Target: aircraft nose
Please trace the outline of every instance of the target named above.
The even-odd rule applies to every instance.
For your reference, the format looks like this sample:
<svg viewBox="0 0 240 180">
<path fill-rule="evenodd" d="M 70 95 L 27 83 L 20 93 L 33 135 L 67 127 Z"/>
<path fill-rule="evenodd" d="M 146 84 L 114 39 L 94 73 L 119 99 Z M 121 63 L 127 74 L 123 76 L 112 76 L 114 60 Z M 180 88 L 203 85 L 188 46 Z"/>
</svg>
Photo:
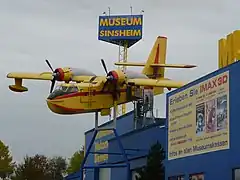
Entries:
<svg viewBox="0 0 240 180">
<path fill-rule="evenodd" d="M 56 92 L 53 92 L 50 94 L 49 95 L 47 98 L 48 100 L 52 100 L 59 96 L 60 95 L 62 95 Z"/>
<path fill-rule="evenodd" d="M 58 114 L 62 114 L 61 113 L 62 110 L 57 106 L 56 105 L 49 97 L 47 100 L 47 102 L 48 108 L 53 112 Z"/>
<path fill-rule="evenodd" d="M 70 109 L 72 108 L 68 109 L 67 107 L 63 107 L 62 104 L 63 101 L 62 100 L 58 101 L 59 100 L 52 100 L 48 99 L 46 100 L 47 102 L 48 108 L 54 113 L 62 115 L 67 114 L 75 114 L 79 112 L 79 111 L 82 111 L 82 109 L 81 109 L 78 111 L 74 110 Z"/>
<path fill-rule="evenodd" d="M 54 105 L 51 100 L 52 99 L 48 97 L 46 101 L 49 108 L 50 109 L 52 110 L 52 108 Z"/>
<path fill-rule="evenodd" d="M 55 96 L 54 96 L 52 92 L 47 98 L 49 100 L 53 100 Z"/>
</svg>

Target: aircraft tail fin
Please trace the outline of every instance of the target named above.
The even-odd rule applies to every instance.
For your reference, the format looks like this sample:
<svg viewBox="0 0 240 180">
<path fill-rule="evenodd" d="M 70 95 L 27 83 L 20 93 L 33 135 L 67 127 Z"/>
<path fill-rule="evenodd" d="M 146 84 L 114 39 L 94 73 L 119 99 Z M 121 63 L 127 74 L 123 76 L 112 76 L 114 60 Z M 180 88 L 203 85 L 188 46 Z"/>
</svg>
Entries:
<svg viewBox="0 0 240 180">
<path fill-rule="evenodd" d="M 166 64 L 166 55 L 167 43 L 167 39 L 166 37 L 158 36 L 156 40 L 148 57 L 148 59 L 146 63 L 126 62 L 121 62 L 115 63 L 115 65 L 128 66 L 142 66 L 143 68 L 142 73 L 148 76 L 149 78 L 156 79 L 164 78 L 165 68 L 191 68 L 196 67 L 195 65 L 179 64 Z"/>
<path fill-rule="evenodd" d="M 142 73 L 146 75 L 150 78 L 154 78 L 154 79 L 162 77 L 164 77 L 164 75 L 165 67 L 153 66 L 151 65 L 153 64 L 157 64 L 155 65 L 162 64 L 164 65 L 166 61 L 166 55 L 167 39 L 166 37 L 158 36 L 148 57 L 148 59 L 142 71 Z"/>
</svg>

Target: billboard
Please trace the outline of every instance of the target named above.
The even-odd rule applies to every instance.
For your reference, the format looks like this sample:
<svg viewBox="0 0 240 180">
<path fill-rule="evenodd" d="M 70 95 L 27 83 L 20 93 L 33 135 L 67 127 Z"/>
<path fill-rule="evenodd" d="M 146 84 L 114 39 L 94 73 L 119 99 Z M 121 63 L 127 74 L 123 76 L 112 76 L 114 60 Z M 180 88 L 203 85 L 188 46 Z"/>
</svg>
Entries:
<svg viewBox="0 0 240 180">
<path fill-rule="evenodd" d="M 132 43 L 133 44 L 142 39 L 142 31 L 143 19 L 143 15 L 121 15 L 117 16 L 100 16 L 99 19 L 99 24 L 98 39 L 104 41 L 115 44 L 118 44 L 123 41 L 128 41 L 129 43 L 129 47 Z"/>
<path fill-rule="evenodd" d="M 170 95 L 168 98 L 168 159 L 170 160 L 188 156 L 201 154 L 225 149 L 229 149 L 229 75 L 229 70 L 197 84 L 174 94 Z"/>
</svg>

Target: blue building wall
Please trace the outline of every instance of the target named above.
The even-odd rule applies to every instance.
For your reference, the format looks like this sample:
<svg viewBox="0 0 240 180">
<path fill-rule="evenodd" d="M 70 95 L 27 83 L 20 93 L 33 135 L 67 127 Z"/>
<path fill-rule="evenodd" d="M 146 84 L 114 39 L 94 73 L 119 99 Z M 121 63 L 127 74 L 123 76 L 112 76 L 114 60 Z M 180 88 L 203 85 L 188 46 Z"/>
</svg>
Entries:
<svg viewBox="0 0 240 180">
<path fill-rule="evenodd" d="M 228 70 L 229 72 L 229 106 L 230 144 L 230 148 L 226 150 L 222 150 L 203 154 L 189 156 L 172 160 L 166 159 L 164 163 L 166 168 L 166 180 L 171 176 L 184 175 L 187 180 L 190 174 L 200 173 L 204 173 L 204 180 L 214 180 L 218 179 L 223 180 L 228 180 L 232 179 L 232 169 L 240 167 L 240 158 L 238 158 L 240 150 L 239 135 L 239 131 L 240 123 L 238 118 L 239 112 L 238 107 L 240 107 L 240 85 L 239 81 L 240 73 L 240 62 L 237 62 L 227 67 L 209 74 L 203 77 L 167 94 L 167 99 L 172 95 L 185 89 L 208 79 Z M 159 128 L 156 124 L 142 129 L 134 130 L 134 125 L 133 112 L 129 112 L 129 113 L 121 117 L 117 121 L 117 130 L 120 136 L 121 141 L 125 149 L 138 149 L 141 151 L 131 151 L 129 150 L 126 152 L 133 155 L 128 155 L 131 166 L 131 171 L 146 164 L 146 157 L 149 147 L 158 140 L 162 144 L 166 151 L 168 151 L 168 122 L 165 128 Z M 113 168 L 111 171 L 111 179 L 116 180 L 125 179 L 126 173 L 126 168 Z M 110 135 L 102 138 L 109 141 L 109 145 L 107 149 L 108 152 L 119 152 L 119 148 L 114 137 Z M 95 177 L 94 174 L 94 170 L 92 169 L 87 172 L 86 180 L 97 180 L 98 170 L 95 170 Z M 122 160 L 121 157 L 114 155 L 109 155 L 108 163 L 118 162 Z M 94 130 L 91 130 L 85 133 L 86 139 L 86 147 L 88 146 Z M 94 165 L 94 156 L 90 153 L 86 165 Z M 102 126 L 106 126 L 112 123 L 111 121 Z M 167 105 L 167 114 L 168 119 L 168 103 Z M 94 145 L 92 150 L 94 152 Z"/>
<path fill-rule="evenodd" d="M 163 146 L 164 147 L 166 143 L 165 141 L 166 139 L 164 135 L 165 133 L 165 128 L 157 125 L 153 124 L 149 126 L 138 130 L 135 130 L 120 137 L 120 139 L 126 152 L 128 155 L 128 159 L 130 162 L 130 169 L 133 170 L 142 167 L 146 164 L 146 157 L 150 148 L 150 146 L 159 141 Z M 117 170 L 120 168 L 113 168 L 112 171 L 111 176 L 111 180 L 118 180 L 127 179 L 126 169 L 122 169 L 121 171 Z M 120 151 L 116 138 L 115 138 L 109 141 L 109 152 L 120 152 Z M 123 157 L 114 155 L 115 156 L 110 156 L 108 163 L 117 163 L 124 162 L 124 161 Z"/>
<path fill-rule="evenodd" d="M 131 111 L 120 117 L 118 117 L 116 125 L 118 135 L 121 135 L 128 132 L 132 131 L 134 128 L 134 113 L 135 112 Z M 86 173 L 86 180 L 93 180 L 94 178 L 98 177 L 98 170 L 96 169 L 88 169 Z M 90 131 L 85 132 L 85 146 L 88 147 L 93 136 L 94 129 L 88 130 Z M 94 161 L 94 154 L 89 154 L 85 165 L 97 165 Z M 110 121 L 108 122 L 103 124 L 99 127 L 104 127 L 111 126 L 113 122 L 114 121 Z M 100 139 L 102 140 L 108 140 L 112 138 L 111 134 L 110 136 L 107 136 Z M 93 143 L 91 150 L 93 152 L 95 151 L 95 147 Z M 106 148 L 105 152 L 109 151 Z M 96 142 L 97 140 L 99 138 L 96 138 Z"/>
<path fill-rule="evenodd" d="M 230 128 L 229 126 L 230 142 L 230 148 L 226 150 L 222 150 L 203 154 L 190 156 L 166 161 L 166 179 L 171 176 L 180 175 L 184 175 L 187 180 L 190 174 L 199 173 L 204 173 L 204 180 L 217 180 L 215 179 L 224 180 L 232 180 L 232 169 L 240 167 L 240 160 L 239 155 L 240 149 L 239 136 L 239 132 L 240 123 L 239 119 L 240 95 L 240 85 L 239 81 L 240 73 L 240 62 L 238 61 L 232 65 L 209 74 L 181 88 L 171 92 L 167 94 L 167 103 L 169 97 L 171 95 L 196 84 L 226 71 L 229 71 L 229 120 Z M 166 131 L 166 143 L 168 140 L 168 134 Z M 168 117 L 168 107 L 167 109 L 167 119 Z"/>
<path fill-rule="evenodd" d="M 130 166 L 131 170 L 135 170 L 137 168 L 144 166 L 146 162 L 146 156 L 151 145 L 159 141 L 164 146 L 166 143 L 165 132 L 164 127 L 160 127 L 159 124 L 152 124 L 140 129 L 134 129 L 134 115 L 133 111 L 132 111 L 120 117 L 117 121 L 117 131 L 124 149 L 127 149 L 126 153 L 128 154 L 128 158 L 130 162 Z M 99 138 L 101 142 L 108 140 L 108 148 L 99 151 L 108 152 L 121 153 L 120 148 L 114 135 L 112 134 Z M 126 179 L 127 175 L 127 171 L 126 168 L 111 168 L 111 180 L 118 180 Z M 123 155 L 108 155 L 108 160 L 98 164 L 111 163 L 124 163 Z M 98 176 L 99 170 L 97 169 L 88 169 L 86 172 L 86 180 L 98 180 Z M 93 129 L 85 132 L 86 144 L 87 148 L 93 136 Z M 87 159 L 86 166 L 93 165 L 97 165 L 94 161 L 94 154 L 89 154 Z M 106 127 L 113 124 L 111 120 L 110 122 L 104 124 L 100 127 Z M 94 144 L 91 151 L 94 152 Z M 98 142 L 98 138 L 96 138 L 95 142 Z M 166 121 L 163 118 L 161 123 L 162 125 L 163 120 Z"/>
</svg>

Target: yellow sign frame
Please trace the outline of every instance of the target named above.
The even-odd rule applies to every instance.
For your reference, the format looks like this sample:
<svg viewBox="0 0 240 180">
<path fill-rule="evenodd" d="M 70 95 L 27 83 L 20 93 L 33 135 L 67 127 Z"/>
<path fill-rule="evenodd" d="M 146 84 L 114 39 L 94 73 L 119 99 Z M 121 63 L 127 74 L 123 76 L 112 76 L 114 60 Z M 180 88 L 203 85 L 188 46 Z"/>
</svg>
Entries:
<svg viewBox="0 0 240 180">
<path fill-rule="evenodd" d="M 239 60 L 240 60 L 240 30 L 236 30 L 229 34 L 228 34 L 226 38 L 223 38 L 218 41 L 218 65 L 219 69 L 227 66 Z"/>
</svg>

